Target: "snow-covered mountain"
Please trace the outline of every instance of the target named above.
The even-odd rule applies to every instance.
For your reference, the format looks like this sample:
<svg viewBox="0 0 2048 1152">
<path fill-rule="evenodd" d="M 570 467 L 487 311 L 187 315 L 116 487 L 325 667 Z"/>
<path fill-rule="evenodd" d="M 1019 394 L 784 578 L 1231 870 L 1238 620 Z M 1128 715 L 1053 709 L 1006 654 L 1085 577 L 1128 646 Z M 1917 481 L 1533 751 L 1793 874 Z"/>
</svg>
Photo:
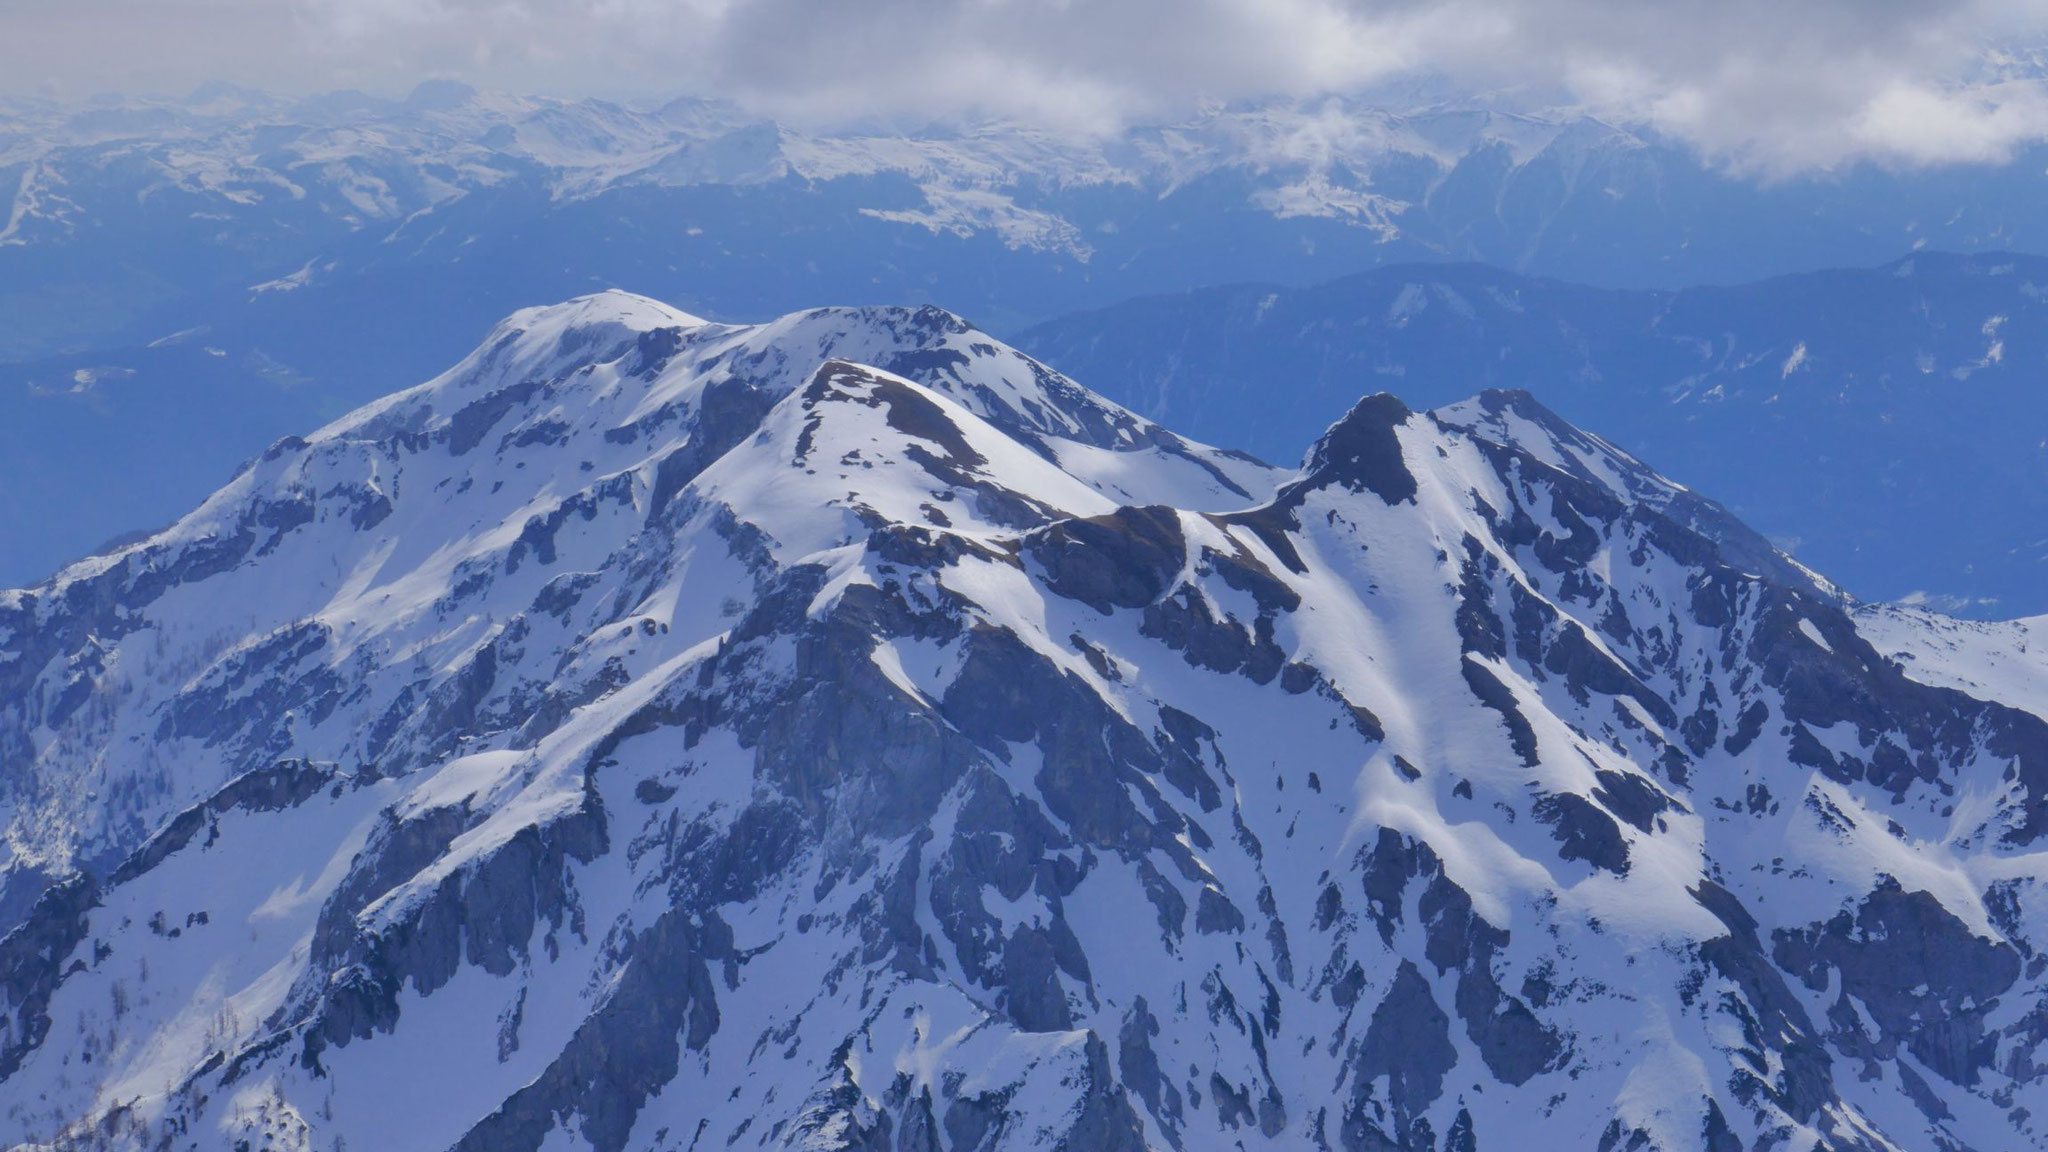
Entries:
<svg viewBox="0 0 2048 1152">
<path fill-rule="evenodd" d="M 516 314 L 454 370 L 274 448 L 174 528 L 0 599 L 0 723 L 9 932 L 0 941 L 0 1143 L 59 1148 L 442 1149 L 1513 1149 L 1891 1149 L 2046 1148 L 2048 730 L 2028 635 L 1855 606 L 1711 503 L 1510 391 L 1420 413 L 1383 394 L 1362 399 L 1286 472 L 1177 438 L 937 309 L 822 310 L 735 328 L 617 292 Z"/>
</svg>

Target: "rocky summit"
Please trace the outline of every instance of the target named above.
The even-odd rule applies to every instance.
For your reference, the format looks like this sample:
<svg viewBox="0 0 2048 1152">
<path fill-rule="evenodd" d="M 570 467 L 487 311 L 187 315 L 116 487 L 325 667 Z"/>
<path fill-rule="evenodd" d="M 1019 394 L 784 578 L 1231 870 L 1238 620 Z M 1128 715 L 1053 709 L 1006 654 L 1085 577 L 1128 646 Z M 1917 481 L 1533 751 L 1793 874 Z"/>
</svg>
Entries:
<svg viewBox="0 0 2048 1152">
<path fill-rule="evenodd" d="M 1855 603 L 1724 511 L 1514 391 L 1420 413 L 1383 394 L 1362 399 L 1288 470 L 1180 439 L 936 309 L 827 309 L 730 327 L 617 292 L 515 314 L 448 373 L 269 450 L 174 527 L 0 599 L 0 1145 L 61 1149 L 1023 1152 L 1976 1150 L 2048 1148 L 2048 659 L 2024 622 L 1989 626 Z"/>
</svg>

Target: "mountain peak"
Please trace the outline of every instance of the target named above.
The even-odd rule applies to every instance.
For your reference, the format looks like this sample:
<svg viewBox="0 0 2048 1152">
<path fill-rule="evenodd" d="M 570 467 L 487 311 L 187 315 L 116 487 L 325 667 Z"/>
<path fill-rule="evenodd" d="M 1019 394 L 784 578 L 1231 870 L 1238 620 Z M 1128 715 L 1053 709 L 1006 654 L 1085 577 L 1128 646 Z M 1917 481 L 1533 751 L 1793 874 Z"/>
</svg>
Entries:
<svg viewBox="0 0 2048 1152">
<path fill-rule="evenodd" d="M 1636 499 L 1662 505 L 1683 489 L 1619 448 L 1563 418 L 1522 389 L 1489 389 L 1465 401 L 1435 409 L 1429 414 L 1436 423 L 1499 446 L 1524 452 L 1547 465 L 1586 481 L 1613 488 Z"/>
<path fill-rule="evenodd" d="M 603 362 L 625 344 L 636 342 L 646 333 L 668 329 L 682 331 L 709 327 L 712 323 L 653 299 L 619 289 L 610 289 L 554 304 L 520 309 L 499 323 L 471 357 L 452 371 L 459 374 L 482 358 L 499 357 L 529 373 L 546 372 L 550 365 Z"/>
<path fill-rule="evenodd" d="M 646 296 L 615 288 L 576 297 L 560 303 L 526 308 L 515 312 L 497 326 L 487 344 L 506 335 L 531 333 L 540 338 L 604 327 L 614 327 L 635 333 L 661 328 L 694 328 L 706 326 L 711 322 Z"/>
<path fill-rule="evenodd" d="M 1466 401 L 1432 410 L 1430 416 L 1439 426 L 1460 432 L 1502 453 L 1521 455 L 1540 466 L 1553 469 L 1594 490 L 1608 492 L 1665 518 L 1712 543 L 1729 563 L 1745 571 L 1765 575 L 1781 587 L 1797 589 L 1830 599 L 1843 599 L 1841 590 L 1796 562 L 1717 502 L 1665 477 L 1614 444 L 1571 423 L 1522 389 L 1490 389 Z"/>
<path fill-rule="evenodd" d="M 1406 424 L 1413 414 L 1401 400 L 1389 393 L 1377 393 L 1362 398 L 1311 447 L 1304 464 L 1305 485 L 1341 484 L 1350 489 L 1373 491 L 1389 504 L 1413 500 L 1417 485 L 1405 462 L 1396 429 Z"/>
</svg>

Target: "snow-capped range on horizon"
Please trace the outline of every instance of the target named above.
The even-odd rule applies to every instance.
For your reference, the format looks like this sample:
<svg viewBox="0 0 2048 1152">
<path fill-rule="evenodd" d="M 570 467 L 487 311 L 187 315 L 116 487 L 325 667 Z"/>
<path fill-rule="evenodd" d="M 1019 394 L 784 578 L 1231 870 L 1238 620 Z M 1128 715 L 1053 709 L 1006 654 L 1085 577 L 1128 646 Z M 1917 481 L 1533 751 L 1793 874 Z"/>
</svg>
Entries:
<svg viewBox="0 0 2048 1152">
<path fill-rule="evenodd" d="M 1420 412 L 1383 393 L 1360 400 L 1285 470 L 1182 439 L 936 308 L 821 309 L 735 326 L 611 292 L 514 314 L 453 370 L 274 447 L 178 525 L 0 598 L 0 1142 L 43 1148 L 865 1149 L 886 1152 L 1259 1148 L 1487 1152 L 1528 1145 L 1533 1124 L 1559 1147 L 1645 1150 L 2045 1148 L 2048 730 L 2030 624 L 1972 625 L 1905 608 L 1861 608 L 1711 502 L 1512 390 Z"/>
<path fill-rule="evenodd" d="M 72 315 L 0 328 L 0 354 L 19 359 L 164 325 L 168 307 L 195 296 L 222 313 L 238 294 L 300 291 L 390 267 L 490 259 L 512 230 L 602 227 L 579 213 L 595 202 L 659 253 L 605 253 L 583 236 L 585 272 L 673 272 L 764 243 L 763 230 L 881 229 L 908 267 L 823 272 L 818 283 L 757 283 L 735 276 L 651 285 L 697 295 L 719 319 L 763 319 L 819 287 L 847 302 L 934 288 L 974 313 L 1029 319 L 1147 291 L 1278 275 L 1291 282 L 1403 259 L 1472 259 L 1605 285 L 1672 287 L 1886 259 L 1917 245 L 2027 247 L 2048 232 L 2027 206 L 2039 183 L 2028 159 L 1966 175 L 1867 168 L 1768 183 L 1733 177 L 1653 132 L 1572 109 L 1416 91 L 1211 105 L 1191 118 L 1079 135 L 1005 121 L 803 130 L 703 98 L 640 105 L 490 93 L 436 80 L 399 99 L 346 91 L 287 100 L 216 84 L 182 98 L 112 98 L 70 103 L 0 97 L 0 185 L 12 189 L 0 236 L 0 294 L 36 286 L 71 292 Z M 127 281 L 73 267 L 74 284 L 22 279 L 52 274 L 31 254 L 141 238 Z M 985 241 L 1033 276 L 997 290 L 946 247 Z M 203 253 L 194 268 L 159 263 Z"/>
<path fill-rule="evenodd" d="M 323 210 L 351 229 L 389 229 L 384 242 L 400 243 L 441 204 L 537 172 L 549 197 L 572 202 L 635 186 L 754 185 L 790 179 L 819 183 L 899 172 L 914 181 L 926 200 L 921 210 L 861 209 L 864 215 L 941 232 L 992 232 L 1008 247 L 1042 250 L 1086 263 L 1094 251 L 1075 223 L 1019 203 L 1032 192 L 1126 186 L 1160 197 L 1226 167 L 1279 177 L 1250 195 L 1246 204 L 1278 215 L 1344 218 L 1390 238 L 1404 202 L 1359 185 L 1375 162 L 1424 160 L 1447 170 L 1475 148 L 1501 147 L 1516 166 L 1575 134 L 1580 148 L 1630 138 L 1628 131 L 1569 110 L 1516 111 L 1469 103 L 1387 109 L 1340 97 L 1217 106 L 1193 120 L 1089 137 L 1004 121 L 903 129 L 807 131 L 746 113 L 734 104 L 691 98 L 644 105 L 485 93 L 445 80 L 424 84 L 402 100 L 347 91 L 290 100 L 218 85 L 184 98 L 105 98 L 78 104 L 0 97 L 0 115 L 11 129 L 0 141 L 0 167 L 21 172 L 0 246 L 59 241 L 78 226 L 81 207 L 62 196 L 67 164 L 130 164 L 152 178 L 139 195 L 182 192 L 245 207 L 275 193 L 330 200 Z"/>
</svg>

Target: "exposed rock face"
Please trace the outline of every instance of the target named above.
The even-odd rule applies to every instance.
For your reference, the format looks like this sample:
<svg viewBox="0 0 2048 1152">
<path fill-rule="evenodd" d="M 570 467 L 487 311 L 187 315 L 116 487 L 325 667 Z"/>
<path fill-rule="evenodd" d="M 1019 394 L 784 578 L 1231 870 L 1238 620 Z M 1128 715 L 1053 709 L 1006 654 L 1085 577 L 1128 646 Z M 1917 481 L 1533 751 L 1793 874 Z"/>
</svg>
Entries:
<svg viewBox="0 0 2048 1152">
<path fill-rule="evenodd" d="M 1891 659 L 1923 626 L 1887 616 L 1881 656 L 1838 595 L 1713 506 L 1508 392 L 1428 414 L 1368 397 L 1288 474 L 1178 440 L 934 310 L 806 313 L 756 328 L 719 327 L 615 294 L 519 315 L 449 375 L 279 447 L 175 529 L 0 601 L 0 721 L 9 917 L 0 947 L 0 1140 L 62 1147 L 914 1150 L 1307 1148 L 1471 1152 L 1527 1146 L 1675 1150 L 2037 1148 L 2048 1083 L 2038 847 L 2048 816 L 2048 730 L 2021 692 L 1971 691 Z"/>
</svg>

